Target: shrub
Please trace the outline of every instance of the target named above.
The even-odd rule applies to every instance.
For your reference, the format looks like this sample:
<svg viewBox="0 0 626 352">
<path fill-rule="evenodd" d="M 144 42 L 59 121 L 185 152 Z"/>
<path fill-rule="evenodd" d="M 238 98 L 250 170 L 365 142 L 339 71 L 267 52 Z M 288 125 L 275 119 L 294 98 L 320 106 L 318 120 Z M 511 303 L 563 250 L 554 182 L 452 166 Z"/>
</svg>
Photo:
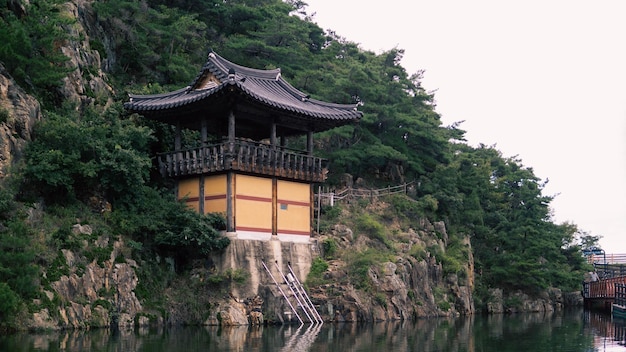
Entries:
<svg viewBox="0 0 626 352">
<path fill-rule="evenodd" d="M 38 274 L 38 269 L 35 263 L 35 254 L 32 244 L 32 231 L 25 222 L 18 218 L 16 218 L 7 222 L 6 226 L 0 234 L 0 282 L 6 283 L 11 290 L 23 299 L 36 298 L 38 293 L 37 286 Z"/>
<path fill-rule="evenodd" d="M 385 227 L 373 217 L 367 213 L 363 213 L 356 218 L 356 224 L 357 230 L 364 233 L 369 237 L 373 239 L 377 239 L 390 249 L 393 249 L 393 244 L 388 238 Z"/>
<path fill-rule="evenodd" d="M 387 308 L 387 297 L 384 293 L 380 292 L 377 292 L 374 296 L 374 301 L 381 306 L 385 308 Z"/>
<path fill-rule="evenodd" d="M 326 283 L 326 280 L 324 278 L 324 274 L 328 268 L 328 263 L 323 259 L 317 256 L 313 261 L 308 275 L 306 281 L 307 286 L 316 286 L 321 285 Z"/>
<path fill-rule="evenodd" d="M 324 255 L 324 258 L 329 259 L 333 258 L 337 252 L 338 248 L 338 246 L 337 241 L 333 238 L 327 238 L 322 241 L 322 247 Z"/>
<path fill-rule="evenodd" d="M 117 208 L 110 216 L 117 227 L 116 231 L 131 238 L 135 241 L 144 243 L 142 248 L 154 248 L 162 255 L 175 257 L 177 263 L 176 268 L 182 268 L 193 259 L 203 257 L 214 251 L 222 250 L 230 243 L 228 238 L 221 235 L 219 231 L 225 228 L 225 220 L 221 214 L 210 214 L 202 215 L 190 209 L 182 202 L 176 201 L 171 193 L 161 193 L 148 187 L 142 187 L 133 203 L 129 203 Z"/>
<path fill-rule="evenodd" d="M 424 215 L 423 214 L 420 203 L 405 195 L 392 195 L 387 198 L 393 209 L 396 213 L 401 214 L 409 218 L 413 218 Z"/>
<path fill-rule="evenodd" d="M 425 260 L 427 257 L 427 253 L 425 249 L 422 245 L 416 244 L 414 244 L 410 249 L 408 254 L 419 260 Z"/>
<path fill-rule="evenodd" d="M 325 219 L 329 221 L 333 221 L 339 218 L 343 210 L 342 206 L 338 204 L 333 205 L 335 206 L 323 206 L 321 210 L 322 213 Z"/>
<path fill-rule="evenodd" d="M 138 126 L 131 120 L 121 118 L 121 105 L 115 105 L 103 112 L 89 111 L 81 116 L 69 108 L 61 114 L 50 113 L 48 117 L 36 126 L 34 133 L 35 137 L 25 150 L 24 184 L 30 189 L 41 194 L 50 204 L 69 202 L 75 199 L 87 199 L 96 189 L 112 200 L 123 198 L 133 198 L 147 180 L 152 163 L 148 155 L 148 143 L 152 138 L 147 128 Z"/>
<path fill-rule="evenodd" d="M 17 311 L 20 300 L 19 296 L 10 288 L 8 284 L 4 282 L 0 282 L 0 323 L 5 322 L 14 315 L 15 312 Z"/>
<path fill-rule="evenodd" d="M 0 108 L 0 123 L 7 123 L 10 119 L 10 114 L 8 110 L 4 108 Z"/>
<path fill-rule="evenodd" d="M 362 289 L 368 291 L 372 289 L 372 283 L 368 274 L 370 269 L 374 266 L 393 260 L 391 253 L 379 251 L 371 248 L 369 248 L 361 252 L 357 252 L 347 253 L 346 260 L 348 264 L 348 274 L 355 288 Z"/>
</svg>

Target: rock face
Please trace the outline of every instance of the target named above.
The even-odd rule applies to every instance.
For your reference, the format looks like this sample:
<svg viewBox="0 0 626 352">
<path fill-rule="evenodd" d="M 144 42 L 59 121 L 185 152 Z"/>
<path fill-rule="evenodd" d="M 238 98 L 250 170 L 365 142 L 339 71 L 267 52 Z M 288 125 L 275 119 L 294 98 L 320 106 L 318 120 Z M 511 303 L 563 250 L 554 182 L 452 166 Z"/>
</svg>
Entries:
<svg viewBox="0 0 626 352">
<path fill-rule="evenodd" d="M 287 302 L 280 291 L 289 292 L 288 286 L 283 284 L 286 277 L 290 274 L 289 266 L 299 280 L 304 280 L 310 269 L 312 260 L 316 250 L 316 244 L 281 242 L 277 240 L 265 241 L 241 240 L 233 239 L 225 252 L 213 258 L 219 271 L 241 270 L 250 275 L 244 283 L 230 286 L 230 296 L 235 299 L 220 303 L 220 311 L 228 311 L 233 305 L 246 312 L 230 325 L 256 323 L 267 320 L 279 322 L 288 322 L 296 319 Z M 227 316 L 232 319 L 236 315 L 228 314 Z M 224 318 L 218 319 L 224 325 Z M 246 302 L 243 306 L 237 302 Z"/>
<path fill-rule="evenodd" d="M 104 106 L 109 104 L 114 93 L 113 89 L 108 83 L 102 68 L 104 64 L 99 52 L 91 48 L 89 40 L 107 38 L 97 23 L 94 12 L 91 7 L 91 1 L 75 0 L 63 4 L 67 17 L 76 19 L 76 24 L 68 25 L 65 29 L 71 39 L 60 49 L 69 59 L 68 65 L 73 69 L 65 79 L 61 93 L 68 101 L 73 102 L 80 110 L 95 103 Z"/>
<path fill-rule="evenodd" d="M 440 316 L 452 316 L 475 313 L 472 294 L 473 281 L 468 274 L 462 280 L 456 275 L 444 275 L 442 265 L 427 253 L 423 259 L 404 254 L 400 251 L 393 262 L 389 261 L 369 267 L 367 275 L 372 284 L 370 288 L 358 289 L 349 283 L 345 284 L 345 278 L 350 275 L 350 269 L 342 260 L 331 260 L 325 278 L 329 283 L 312 289 L 313 300 L 318 303 L 323 317 L 327 320 L 343 322 L 368 321 L 408 320 L 416 318 Z M 409 236 L 416 244 L 423 238 L 413 231 Z M 375 246 L 369 242 L 357 246 Z M 406 248 L 411 248 L 410 243 Z"/>
<path fill-rule="evenodd" d="M 112 101 L 113 91 L 102 69 L 105 65 L 98 51 L 91 48 L 89 43 L 92 35 L 103 39 L 106 45 L 106 36 L 98 26 L 89 1 L 76 0 L 64 4 L 64 9 L 67 13 L 67 18 L 77 20 L 65 28 L 71 39 L 64 42 L 60 49 L 70 60 L 66 65 L 72 70 L 64 80 L 59 92 L 66 100 L 73 103 L 80 110 L 98 103 L 99 107 L 107 107 Z M 0 177 L 6 176 L 10 166 L 20 158 L 24 147 L 31 139 L 34 124 L 43 118 L 39 102 L 17 85 L 5 68 L 0 62 Z M 13 11 L 24 12 L 24 6 L 18 1 L 11 1 Z"/>
<path fill-rule="evenodd" d="M 79 257 L 69 250 L 62 250 L 64 262 L 60 264 L 67 267 L 69 272 L 50 284 L 52 291 L 44 291 L 50 302 L 61 302 L 54 311 L 44 308 L 33 314 L 32 318 L 28 323 L 28 329 L 52 329 L 106 327 L 115 326 L 119 328 L 131 327 L 135 325 L 137 314 L 142 311 L 142 306 L 134 292 L 138 282 L 135 271 L 137 264 L 131 259 L 124 259 L 123 263 L 119 262 L 120 250 L 123 246 L 122 242 L 116 241 L 113 245 L 110 258 L 100 263 L 95 260 L 83 265 L 85 258 Z M 101 239 L 89 245 L 97 246 L 108 243 L 106 239 Z"/>
<path fill-rule="evenodd" d="M 20 87 L 15 82 L 1 63 L 0 65 L 0 177 L 6 176 L 9 168 L 15 161 L 19 160 L 24 147 L 31 139 L 32 130 L 35 123 L 42 118 L 40 106 L 37 100 L 33 97 L 29 95 Z"/>
<path fill-rule="evenodd" d="M 394 260 L 369 266 L 367 273 L 371 288 L 357 287 L 347 279 L 350 275 L 350 267 L 341 259 L 328 260 L 328 269 L 324 274 L 325 284 L 311 287 L 309 291 L 311 301 L 323 320 L 344 322 L 406 320 L 419 317 L 452 316 L 475 313 L 472 294 L 473 276 L 467 273 L 473 269 L 473 259 L 464 270 L 462 279 L 456 274 L 444 275 L 442 266 L 434 257 L 427 253 L 419 259 L 405 253 L 400 250 Z M 259 295 L 264 302 L 260 307 L 265 321 L 283 323 L 297 320 L 296 313 L 305 322 L 310 319 L 293 298 L 298 292 L 292 292 L 290 286 L 285 284 L 289 263 L 300 282 L 304 282 L 310 270 L 313 259 L 322 255 L 320 243 L 326 238 L 316 238 L 309 244 L 284 243 L 277 241 L 265 241 L 233 240 L 227 250 L 215 260 L 219 271 L 243 270 L 251 274 L 245 284 L 231 287 L 230 296 L 234 299 L 230 304 L 227 300 L 219 304 L 219 317 L 210 318 L 212 322 L 227 322 L 232 325 L 249 323 L 252 316 L 259 316 L 250 305 L 242 306 L 235 302 L 245 302 Z M 343 225 L 336 225 L 330 236 L 343 242 L 344 250 L 356 252 L 363 248 L 376 248 L 377 244 L 363 236 L 354 236 L 352 230 Z M 433 240 L 437 248 L 446 246 L 442 241 L 448 236 L 442 223 L 433 224 L 423 221 L 424 231 L 436 231 L 443 235 L 441 240 Z M 405 246 L 407 250 L 429 238 L 437 238 L 424 233 L 412 231 L 408 235 L 410 243 Z M 245 320 L 232 312 L 234 307 L 237 312 L 246 311 Z M 464 243 L 469 247 L 469 238 Z M 291 306 L 296 307 L 295 314 Z"/>
</svg>

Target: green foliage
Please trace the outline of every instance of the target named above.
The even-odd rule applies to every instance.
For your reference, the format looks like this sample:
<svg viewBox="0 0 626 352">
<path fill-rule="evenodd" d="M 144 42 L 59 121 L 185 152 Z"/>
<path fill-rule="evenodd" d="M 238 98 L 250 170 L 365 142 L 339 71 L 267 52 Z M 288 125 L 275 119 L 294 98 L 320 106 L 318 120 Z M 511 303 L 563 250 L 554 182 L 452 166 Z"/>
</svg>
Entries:
<svg viewBox="0 0 626 352">
<path fill-rule="evenodd" d="M 387 248 L 392 249 L 394 244 L 389 240 L 387 233 L 386 228 L 371 215 L 367 213 L 363 213 L 356 218 L 356 229 L 361 232 L 363 232 L 370 238 L 378 240 L 384 244 Z"/>
<path fill-rule="evenodd" d="M 62 0 L 34 0 L 22 3 L 14 8 L 25 7 L 25 15 L 20 17 L 9 9 L 13 6 L 1 6 L 0 11 L 0 42 L 4 44 L 0 45 L 0 60 L 20 85 L 50 104 L 58 103 L 57 88 L 61 86 L 62 80 L 70 71 L 65 64 L 69 59 L 60 51 L 60 45 L 70 38 L 64 27 L 72 23 L 62 12 Z"/>
<path fill-rule="evenodd" d="M 76 199 L 86 199 L 90 196 L 101 192 L 111 199 L 132 198 L 135 194 L 146 182 L 149 170 L 152 164 L 148 155 L 148 143 L 151 138 L 149 130 L 138 125 L 132 120 L 120 118 L 120 104 L 100 113 L 92 111 L 80 117 L 68 111 L 64 115 L 53 113 L 38 125 L 34 133 L 35 140 L 29 144 L 25 154 L 26 166 L 24 170 L 25 183 L 29 189 L 35 189 L 40 192 L 52 203 L 61 201 L 66 202 Z"/>
<path fill-rule="evenodd" d="M 92 303 L 92 307 L 101 306 L 107 310 L 111 310 L 112 306 L 111 302 L 107 300 L 102 299 L 98 299 Z"/>
<path fill-rule="evenodd" d="M 103 247 L 95 246 L 91 246 L 83 253 L 89 262 L 94 261 L 104 268 L 104 262 L 111 259 L 111 254 L 113 250 L 112 244 L 111 246 Z"/>
<path fill-rule="evenodd" d="M 381 292 L 377 292 L 374 296 L 374 301 L 381 306 L 385 308 L 387 308 L 387 295 Z"/>
<path fill-rule="evenodd" d="M 419 260 L 425 260 L 427 257 L 427 253 L 425 249 L 422 245 L 417 244 L 413 244 L 408 254 L 413 257 Z"/>
<path fill-rule="evenodd" d="M 138 278 L 137 286 L 134 291 L 138 298 L 148 308 L 161 308 L 164 304 L 164 298 L 161 293 L 167 286 L 169 280 L 173 274 L 157 263 L 150 261 L 143 261 L 137 270 L 135 271 Z"/>
<path fill-rule="evenodd" d="M 144 247 L 153 247 L 165 255 L 174 257 L 181 268 L 195 258 L 203 257 L 214 251 L 223 250 L 229 243 L 229 239 L 221 235 L 219 231 L 225 229 L 225 220 L 221 214 L 213 214 L 201 215 L 189 208 L 182 202 L 176 201 L 170 192 L 162 193 L 148 187 L 142 187 L 136 191 L 134 202 L 122 205 L 113 211 L 110 218 L 116 226 L 118 232 L 144 244 Z"/>
<path fill-rule="evenodd" d="M 409 218 L 418 218 L 424 215 L 424 213 L 420 203 L 404 195 L 392 195 L 386 198 L 386 199 L 391 205 L 394 211 L 399 215 Z"/>
<path fill-rule="evenodd" d="M 316 257 L 311 264 L 311 268 L 307 277 L 306 282 L 307 286 L 311 287 L 312 286 L 317 286 L 325 284 L 328 281 L 324 278 L 324 274 L 328 268 L 328 263 L 323 259 L 319 257 Z"/>
<path fill-rule="evenodd" d="M 517 296 L 509 296 L 505 299 L 504 306 L 506 308 L 511 308 L 518 309 L 522 307 L 523 303 L 521 298 Z"/>
<path fill-rule="evenodd" d="M 20 298 L 11 288 L 8 284 L 4 282 L 0 282 L 0 318 L 2 322 L 6 322 L 14 318 L 14 313 L 18 310 L 18 306 L 20 302 Z"/>
<path fill-rule="evenodd" d="M 71 229 L 70 224 L 66 222 L 59 227 L 51 236 L 52 241 L 56 248 L 63 249 L 76 250 L 81 247 L 81 243 L 77 236 L 72 233 Z"/>
<path fill-rule="evenodd" d="M 438 214 L 448 219 L 450 233 L 459 232 L 472 234 L 472 244 L 478 280 L 489 286 L 534 291 L 548 287 L 575 288 L 579 283 L 583 275 L 582 257 L 578 248 L 572 245 L 576 228 L 568 224 L 558 225 L 551 222 L 549 204 L 553 198 L 542 195 L 543 184 L 533 173 L 532 169 L 523 167 L 518 159 L 503 158 L 497 150 L 485 147 L 473 148 L 463 145 L 456 145 L 457 150 L 450 164 L 441 166 L 427 179 L 423 179 L 420 192 L 434 195 L 439 201 Z M 449 267 L 454 270 L 454 261 L 448 256 L 447 261 Z M 466 254 L 452 255 L 452 259 L 462 259 Z"/>
<path fill-rule="evenodd" d="M 335 206 L 323 206 L 322 209 L 322 213 L 324 217 L 325 220 L 332 221 L 337 220 L 341 214 L 343 209 L 341 205 L 337 204 L 333 205 Z"/>
<path fill-rule="evenodd" d="M 462 276 L 465 271 L 465 266 L 469 261 L 470 257 L 468 256 L 470 255 L 468 246 L 464 245 L 457 237 L 453 237 L 448 244 L 445 252 L 442 257 L 442 266 L 444 275 L 453 274 L 457 274 Z"/>
<path fill-rule="evenodd" d="M 325 260 L 326 259 L 331 259 L 336 255 L 338 250 L 338 246 L 337 241 L 333 238 L 327 238 L 322 241 L 322 247 Z"/>
<path fill-rule="evenodd" d="M 235 269 L 229 269 L 221 273 L 214 274 L 208 277 L 208 282 L 214 285 L 219 285 L 225 283 L 231 283 L 242 284 L 246 282 L 250 277 L 250 273 L 240 268 Z"/>
<path fill-rule="evenodd" d="M 355 288 L 370 291 L 373 289 L 371 279 L 369 275 L 369 272 L 372 267 L 377 266 L 389 261 L 393 260 L 391 253 L 376 250 L 371 248 L 368 248 L 360 252 L 347 253 L 345 259 L 348 266 L 348 274 L 351 281 Z"/>
<path fill-rule="evenodd" d="M 4 225 L 6 226 L 0 233 L 0 282 L 6 283 L 12 292 L 16 293 L 21 299 L 28 299 L 36 297 L 38 285 L 37 287 L 38 268 L 34 265 L 35 257 L 35 253 L 31 245 L 31 240 L 33 236 L 31 230 L 23 220 L 18 218 L 8 220 Z"/>
<path fill-rule="evenodd" d="M 433 288 L 433 293 L 435 300 L 435 302 L 440 310 L 444 311 L 449 311 L 451 307 L 451 304 L 447 301 L 446 296 L 446 295 L 443 288 L 439 286 Z"/>
<path fill-rule="evenodd" d="M 111 0 L 104 2 L 95 2 L 93 5 L 101 25 L 106 28 L 114 46 L 113 49 L 119 62 L 115 67 L 115 72 L 128 80 L 144 82 L 152 82 L 157 81 L 165 84 L 180 83 L 188 83 L 197 74 L 198 62 L 206 51 L 207 41 L 204 35 L 207 29 L 206 24 L 200 21 L 197 14 L 190 14 L 173 7 L 167 7 L 163 5 L 153 6 L 146 1 Z"/>
<path fill-rule="evenodd" d="M 46 269 L 45 283 L 51 283 L 59 280 L 63 276 L 69 276 L 70 271 L 65 258 L 62 252 L 58 251 L 57 255 L 51 263 L 49 263 Z"/>
<path fill-rule="evenodd" d="M 359 125 L 342 127 L 315 135 L 317 153 L 330 160 L 329 184 L 338 184 L 344 171 L 373 184 L 392 182 L 398 169 L 404 178 L 417 180 L 412 201 L 404 197 L 389 197 L 393 210 L 402 216 L 403 226 L 417 227 L 419 218 L 445 222 L 449 233 L 448 248 L 412 246 L 410 255 L 424 260 L 430 252 L 443 266 L 445 274 L 462 274 L 470 252 L 456 237 L 461 233 L 471 235 L 479 289 L 485 292 L 490 287 L 535 290 L 552 286 L 576 290 L 586 266 L 574 237 L 581 234 L 573 224 L 553 224 L 548 207 L 553 198 L 542 195 L 544 184 L 516 158 L 504 158 L 499 151 L 482 145 L 476 148 L 463 144 L 464 134 L 457 123 L 444 127 L 434 107 L 434 95 L 421 86 L 423 71 L 409 74 L 400 64 L 404 51 L 398 47 L 375 54 L 314 24 L 299 1 L 265 0 L 261 1 L 181 0 L 170 2 L 159 0 L 112 0 L 93 3 L 97 20 L 107 37 L 91 36 L 91 47 L 110 60 L 111 81 L 115 91 L 160 92 L 188 85 L 204 61 L 209 42 L 218 53 L 239 64 L 261 69 L 280 67 L 284 77 L 298 88 L 324 101 L 355 104 L 365 113 Z M 112 212 L 103 216 L 117 234 L 126 236 L 136 258 L 145 258 L 148 253 L 176 257 L 178 269 L 190 261 L 227 246 L 229 241 L 218 234 L 224 223 L 220 215 L 199 215 L 171 197 L 171 190 L 157 177 L 150 157 L 172 144 L 171 127 L 123 116 L 120 101 L 105 109 L 100 98 L 93 106 L 70 106 L 60 101 L 59 88 L 69 69 L 60 48 L 70 39 L 67 28 L 71 25 L 59 1 L 32 0 L 24 5 L 27 13 L 20 18 L 7 6 L 0 8 L 0 60 L 19 84 L 43 100 L 45 119 L 38 124 L 24 156 L 22 200 L 44 199 L 48 212 L 97 196 L 112 203 Z M 11 310 L 11 291 L 21 299 L 33 298 L 38 277 L 32 235 L 11 195 L 0 188 L 0 279 Z M 391 233 L 380 218 L 360 212 L 355 229 L 384 244 L 383 251 L 370 249 L 347 254 L 350 278 L 358 288 L 371 289 L 367 270 L 390 259 Z M 141 273 L 137 293 L 155 307 L 164 307 L 163 297 L 153 297 L 162 290 L 171 274 L 156 264 L 154 271 Z M 50 245 L 56 249 L 77 249 L 80 242 L 69 231 L 68 219 L 49 226 Z M 68 271 L 62 255 L 49 259 L 43 255 L 49 282 Z M 323 208 L 323 227 L 341 217 L 342 207 Z M 86 251 L 87 256 L 102 262 L 110 248 Z M 336 242 L 323 242 L 326 258 L 337 256 Z M 582 245 L 593 243 L 594 237 L 588 234 Z M 0 112 L 0 121 L 11 119 L 8 113 Z M 438 302 L 444 311 L 448 303 L 443 298 Z M 88 88 L 85 95 L 97 98 Z"/>
<path fill-rule="evenodd" d="M 10 113 L 6 108 L 0 107 L 0 123 L 7 123 L 10 119 L 11 118 Z"/>
</svg>

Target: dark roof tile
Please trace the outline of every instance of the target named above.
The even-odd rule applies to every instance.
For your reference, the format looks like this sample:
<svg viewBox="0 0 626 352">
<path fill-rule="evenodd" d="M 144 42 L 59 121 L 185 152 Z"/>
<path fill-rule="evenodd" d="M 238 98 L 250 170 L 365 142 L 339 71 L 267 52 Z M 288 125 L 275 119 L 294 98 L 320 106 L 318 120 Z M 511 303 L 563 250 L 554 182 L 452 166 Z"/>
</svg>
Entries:
<svg viewBox="0 0 626 352">
<path fill-rule="evenodd" d="M 245 67 L 231 62 L 210 51 L 208 59 L 200 72 L 191 85 L 181 89 L 167 93 L 151 95 L 129 95 L 130 100 L 123 105 L 128 111 L 140 113 L 155 112 L 165 113 L 169 110 L 173 113 L 178 108 L 208 99 L 224 91 L 226 87 L 233 87 L 232 92 L 245 95 L 250 99 L 278 110 L 308 119 L 334 120 L 333 125 L 352 122 L 361 118 L 363 114 L 356 109 L 357 105 L 337 104 L 325 102 L 309 98 L 309 96 L 293 87 L 281 77 L 280 69 L 262 70 Z M 214 80 L 207 79 L 208 75 L 212 75 Z"/>
</svg>

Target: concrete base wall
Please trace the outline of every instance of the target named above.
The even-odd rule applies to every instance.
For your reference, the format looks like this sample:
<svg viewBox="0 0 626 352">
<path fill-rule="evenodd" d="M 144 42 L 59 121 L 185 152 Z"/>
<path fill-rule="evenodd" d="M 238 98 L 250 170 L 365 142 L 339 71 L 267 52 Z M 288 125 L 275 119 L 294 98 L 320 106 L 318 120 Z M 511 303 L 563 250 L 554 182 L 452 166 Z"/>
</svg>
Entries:
<svg viewBox="0 0 626 352">
<path fill-rule="evenodd" d="M 312 261 L 319 251 L 316 241 L 310 241 L 306 243 L 285 242 L 277 240 L 248 240 L 231 238 L 231 242 L 224 252 L 215 258 L 216 267 L 221 272 L 231 269 L 235 270 L 240 269 L 250 274 L 245 283 L 233 285 L 232 294 L 235 298 L 242 299 L 251 298 L 261 294 L 263 287 L 276 287 L 274 282 L 263 265 L 265 264 L 278 283 L 284 283 L 280 270 L 286 277 L 289 272 L 288 263 L 299 280 L 304 283 L 310 270 Z M 276 292 L 280 293 L 277 288 Z M 261 297 L 266 299 L 269 297 Z"/>
</svg>

